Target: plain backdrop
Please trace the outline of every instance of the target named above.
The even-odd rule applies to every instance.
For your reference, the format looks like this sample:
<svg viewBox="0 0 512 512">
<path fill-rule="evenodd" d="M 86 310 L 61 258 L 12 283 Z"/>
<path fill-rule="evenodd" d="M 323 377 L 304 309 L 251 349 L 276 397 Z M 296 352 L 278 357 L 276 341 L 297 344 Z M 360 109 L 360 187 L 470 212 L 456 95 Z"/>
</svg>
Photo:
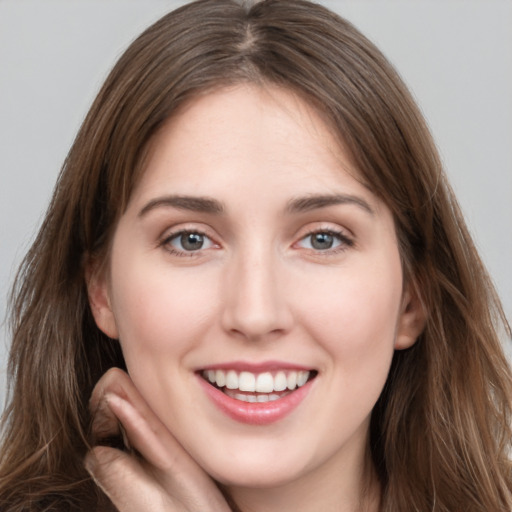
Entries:
<svg viewBox="0 0 512 512">
<path fill-rule="evenodd" d="M 395 65 L 413 92 L 430 125 L 473 235 L 502 297 L 508 317 L 512 318 L 512 2 L 508 0 L 374 0 L 338 1 L 321 2 L 349 19 L 378 45 Z M 0 316 L 4 320 L 7 295 L 15 270 L 36 232 L 50 197 L 57 175 L 82 119 L 108 71 L 132 39 L 153 21 L 184 2 L 157 0 L 0 0 Z M 5 370 L 9 338 L 3 322 L 0 334 L 0 410 L 5 396 Z"/>
</svg>

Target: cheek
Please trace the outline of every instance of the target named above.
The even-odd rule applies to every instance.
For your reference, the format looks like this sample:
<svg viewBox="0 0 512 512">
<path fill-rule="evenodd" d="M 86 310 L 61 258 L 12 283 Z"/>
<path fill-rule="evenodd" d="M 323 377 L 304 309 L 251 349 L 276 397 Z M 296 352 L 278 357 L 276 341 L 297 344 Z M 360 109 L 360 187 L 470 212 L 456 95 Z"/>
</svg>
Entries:
<svg viewBox="0 0 512 512">
<path fill-rule="evenodd" d="M 337 278 L 327 278 L 313 289 L 309 288 L 309 294 L 301 294 L 301 300 L 305 301 L 302 306 L 304 312 L 305 326 L 330 355 L 332 359 L 342 363 L 348 367 L 359 367 L 363 365 L 367 368 L 387 371 L 388 364 L 393 351 L 402 291 L 401 268 L 399 264 L 383 266 L 376 264 L 359 269 L 352 268 L 346 272 L 342 271 Z"/>
<path fill-rule="evenodd" d="M 178 356 L 193 348 L 201 340 L 201 333 L 208 329 L 215 315 L 214 306 L 218 301 L 214 300 L 216 292 L 216 284 L 205 282 L 206 277 L 197 272 L 174 272 L 164 265 L 160 266 L 137 265 L 135 261 L 130 267 L 130 272 L 124 272 L 123 265 L 117 266 L 117 278 L 113 276 L 113 288 L 115 292 L 113 299 L 113 308 L 119 332 L 120 340 L 127 364 L 134 359 L 138 366 L 149 358 L 168 362 L 168 358 Z"/>
</svg>

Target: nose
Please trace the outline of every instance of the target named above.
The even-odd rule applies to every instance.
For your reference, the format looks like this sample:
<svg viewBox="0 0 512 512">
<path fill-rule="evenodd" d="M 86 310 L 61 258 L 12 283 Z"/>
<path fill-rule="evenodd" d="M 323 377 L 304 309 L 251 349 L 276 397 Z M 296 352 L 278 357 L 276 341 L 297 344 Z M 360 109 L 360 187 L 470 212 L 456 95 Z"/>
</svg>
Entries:
<svg viewBox="0 0 512 512">
<path fill-rule="evenodd" d="M 293 319 L 289 304 L 287 291 L 284 282 L 283 274 L 278 263 L 278 258 L 272 255 L 270 251 L 258 251 L 252 250 L 238 256 L 231 262 L 223 285 L 222 300 L 224 307 L 222 315 L 223 328 L 231 334 L 250 341 L 260 341 L 281 335 L 289 331 L 293 323 Z"/>
</svg>

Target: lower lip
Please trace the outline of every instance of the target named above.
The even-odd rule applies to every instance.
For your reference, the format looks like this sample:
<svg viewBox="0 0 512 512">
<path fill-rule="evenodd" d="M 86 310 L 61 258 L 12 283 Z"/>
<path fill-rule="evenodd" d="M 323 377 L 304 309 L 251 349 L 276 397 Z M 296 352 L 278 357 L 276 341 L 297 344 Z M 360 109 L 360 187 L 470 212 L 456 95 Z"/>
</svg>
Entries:
<svg viewBox="0 0 512 512">
<path fill-rule="evenodd" d="M 272 401 L 260 403 L 244 402 L 230 397 L 215 387 L 210 384 L 198 375 L 199 381 L 206 393 L 213 402 L 221 411 L 234 420 L 242 423 L 254 425 L 267 425 L 281 420 L 297 408 L 310 391 L 313 380 L 311 380 L 304 385 L 285 396 L 279 399 Z"/>
</svg>

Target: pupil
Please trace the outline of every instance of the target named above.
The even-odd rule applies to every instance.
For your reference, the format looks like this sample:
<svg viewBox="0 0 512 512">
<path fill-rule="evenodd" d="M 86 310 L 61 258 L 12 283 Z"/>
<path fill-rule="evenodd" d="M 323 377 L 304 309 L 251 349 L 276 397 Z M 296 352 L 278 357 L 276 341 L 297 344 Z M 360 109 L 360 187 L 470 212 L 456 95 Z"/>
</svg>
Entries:
<svg viewBox="0 0 512 512">
<path fill-rule="evenodd" d="M 323 250 L 332 248 L 333 242 L 333 235 L 326 233 L 317 233 L 312 236 L 312 247 L 316 249 Z"/>
<path fill-rule="evenodd" d="M 194 233 L 181 234 L 181 241 L 182 247 L 186 250 L 191 250 L 189 251 L 201 249 L 204 240 L 202 235 Z"/>
</svg>

